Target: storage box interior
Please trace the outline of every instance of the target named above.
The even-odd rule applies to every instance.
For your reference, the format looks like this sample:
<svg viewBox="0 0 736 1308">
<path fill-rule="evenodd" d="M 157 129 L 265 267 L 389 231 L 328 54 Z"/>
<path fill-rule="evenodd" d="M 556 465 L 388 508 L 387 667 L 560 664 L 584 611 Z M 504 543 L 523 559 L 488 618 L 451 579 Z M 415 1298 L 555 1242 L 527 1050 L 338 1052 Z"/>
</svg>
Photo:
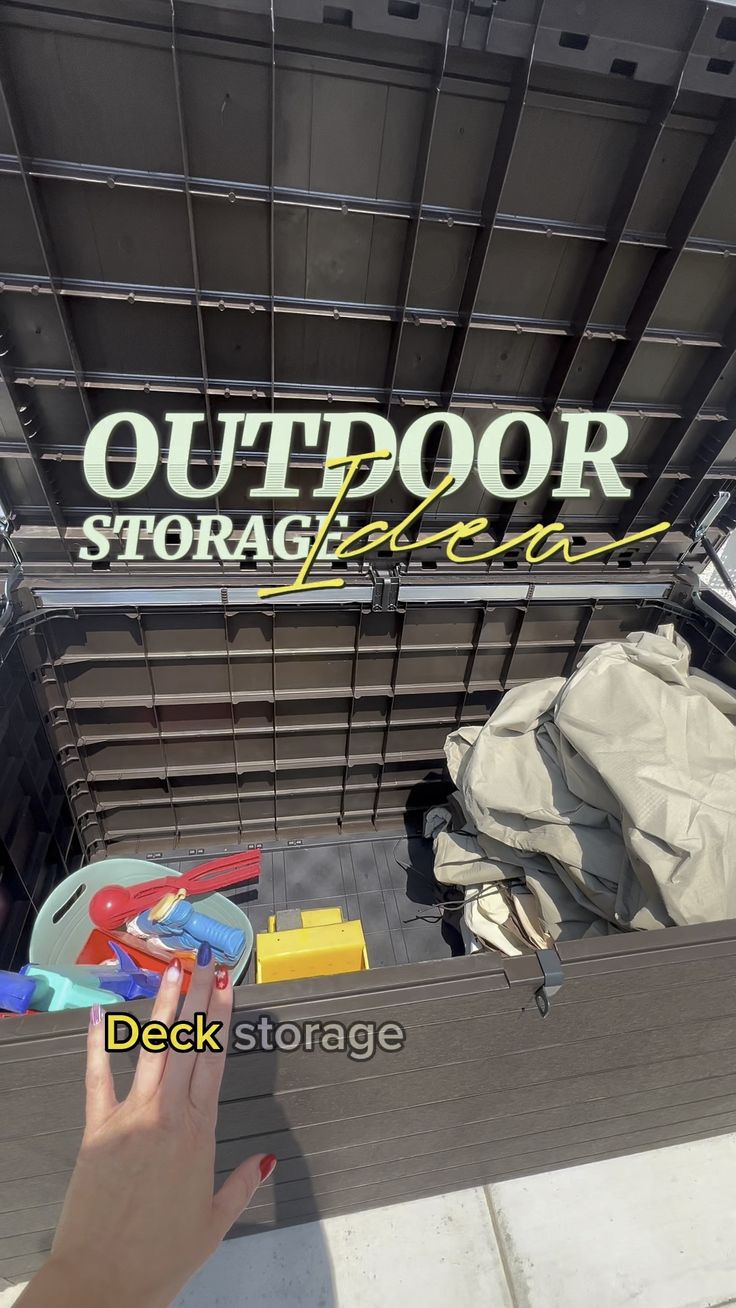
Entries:
<svg viewBox="0 0 736 1308">
<path fill-rule="evenodd" d="M 266 929 L 268 916 L 282 908 L 338 907 L 363 923 L 371 968 L 462 954 L 460 933 L 441 916 L 440 889 L 432 879 L 432 844 L 422 836 L 422 815 L 449 792 L 443 749 L 445 737 L 459 723 L 483 723 L 505 690 L 536 677 L 566 675 L 592 645 L 672 621 L 693 647 L 693 664 L 736 686 L 735 638 L 727 604 L 705 591 L 696 607 L 673 600 L 420 604 L 377 615 L 360 607 L 304 613 L 298 608 L 236 613 L 155 611 L 135 615 L 83 612 L 73 618 L 56 614 L 23 639 L 7 689 L 3 732 L 7 754 L 2 814 L 6 877 L 16 896 L 0 964 L 18 966 L 24 958 L 35 909 L 65 871 L 81 862 L 125 853 L 184 870 L 211 855 L 256 847 L 263 851 L 260 881 L 225 892 L 245 910 L 256 932 Z M 252 960 L 244 981 L 253 980 Z"/>
<path fill-rule="evenodd" d="M 89 17 L 22 3 L 2 10 L 0 189 L 3 218 L 0 500 L 24 580 L 7 591 L 14 615 L 4 662 L 0 847 L 9 916 L 1 940 L 3 966 L 23 959 L 35 907 L 70 867 L 119 851 L 182 867 L 211 851 L 263 847 L 261 885 L 241 897 L 257 929 L 273 907 L 335 903 L 364 920 L 372 966 L 453 954 L 459 939 L 437 922 L 421 815 L 446 789 L 442 743 L 459 722 L 482 723 L 505 689 L 538 677 L 568 674 L 591 644 L 672 619 L 694 641 L 696 662 L 732 681 L 730 620 L 694 613 L 688 585 L 672 588 L 680 564 L 699 572 L 706 558 L 696 525 L 736 476 L 731 395 L 735 373 L 734 79 L 725 74 L 731 29 L 720 13 L 680 0 L 661 8 L 594 6 L 573 21 L 564 0 L 329 6 L 277 2 L 273 31 L 267 3 L 176 5 L 171 14 L 144 0 L 120 22 L 115 4 L 96 0 Z M 159 563 L 145 532 L 141 561 L 79 564 L 83 520 L 95 509 L 131 510 L 124 497 L 95 503 L 82 468 L 84 439 L 100 416 L 130 409 L 149 417 L 163 436 L 166 413 L 201 409 L 190 474 L 202 486 L 214 474 L 222 413 L 334 412 L 346 409 L 385 415 L 399 435 L 425 410 L 455 411 L 476 437 L 507 410 L 534 411 L 548 422 L 555 450 L 548 478 L 526 496 L 495 498 L 474 474 L 421 519 L 425 529 L 486 512 L 494 541 L 559 517 L 576 547 L 597 547 L 666 518 L 672 529 L 571 569 L 553 561 L 531 567 L 518 546 L 478 566 L 449 564 L 440 546 L 398 556 L 385 549 L 341 567 L 347 587 L 303 602 L 260 602 L 258 587 L 291 578 L 297 564 L 246 554 L 239 563 Z M 589 468 L 583 498 L 555 501 L 567 418 L 581 408 L 624 415 L 630 438 L 618 467 L 630 498 L 608 498 Z M 268 449 L 262 442 L 240 454 L 217 506 L 241 529 L 254 506 L 273 529 L 312 499 L 324 454 L 296 439 L 287 475 L 295 498 L 255 499 Z M 394 526 L 416 502 L 395 477 L 369 501 L 354 502 L 351 527 L 380 517 Z M 423 448 L 422 471 L 432 486 L 451 465 L 451 441 L 439 426 Z M 133 507 L 156 517 L 181 509 L 161 469 Z M 504 442 L 501 474 L 512 487 L 528 472 L 529 446 L 520 428 Z M 109 451 L 115 487 L 130 477 L 134 444 L 122 428 Z M 735 517 L 724 502 L 708 528 L 716 544 Z"/>
</svg>

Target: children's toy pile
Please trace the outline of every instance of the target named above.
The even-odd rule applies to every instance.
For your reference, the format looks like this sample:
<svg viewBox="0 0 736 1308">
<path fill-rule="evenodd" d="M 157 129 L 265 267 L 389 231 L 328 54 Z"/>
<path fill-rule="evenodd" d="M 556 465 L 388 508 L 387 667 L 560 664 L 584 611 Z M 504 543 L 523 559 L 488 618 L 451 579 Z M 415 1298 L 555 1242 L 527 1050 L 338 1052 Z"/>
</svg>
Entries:
<svg viewBox="0 0 736 1308">
<path fill-rule="evenodd" d="M 235 983 L 248 965 L 254 932 L 242 909 L 215 891 L 254 880 L 260 875 L 260 852 L 250 851 L 195 866 L 184 874 L 159 866 L 160 875 L 151 880 L 151 863 L 134 859 L 107 859 L 78 870 L 58 885 L 40 909 L 31 938 L 30 961 L 17 972 L 0 972 L 0 1008 L 5 1015 L 86 1007 L 155 996 L 166 967 L 175 956 L 181 960 L 183 973 L 182 991 L 186 993 L 200 944 L 208 943 L 216 960 L 229 968 Z"/>
</svg>

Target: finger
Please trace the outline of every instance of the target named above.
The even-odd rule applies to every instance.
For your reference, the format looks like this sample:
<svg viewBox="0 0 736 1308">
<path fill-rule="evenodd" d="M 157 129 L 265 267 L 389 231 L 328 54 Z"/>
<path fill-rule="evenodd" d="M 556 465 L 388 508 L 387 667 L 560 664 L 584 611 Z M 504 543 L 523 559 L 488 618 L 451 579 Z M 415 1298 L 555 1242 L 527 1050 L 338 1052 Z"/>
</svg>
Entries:
<svg viewBox="0 0 736 1308">
<path fill-rule="evenodd" d="M 85 1079 L 86 1101 L 85 1117 L 87 1130 L 94 1131 L 103 1125 L 117 1105 L 111 1068 L 109 1054 L 105 1047 L 105 1035 L 104 1010 L 98 1005 L 94 1005 L 90 1011 L 87 1044 L 87 1058 Z"/>
<path fill-rule="evenodd" d="M 222 1240 L 234 1223 L 248 1206 L 258 1188 L 274 1171 L 277 1161 L 275 1155 L 254 1155 L 240 1165 L 227 1179 L 214 1197 L 212 1210 L 214 1231 L 218 1240 Z"/>
<path fill-rule="evenodd" d="M 180 1020 L 184 1022 L 193 1022 L 195 1013 L 207 1013 L 213 986 L 215 965 L 210 946 L 202 945 L 199 950 L 189 989 L 181 1010 Z M 179 1096 L 188 1094 L 193 1071 L 198 1057 L 196 1051 L 192 1050 L 172 1052 L 168 1057 L 164 1073 L 166 1099 L 168 1103 L 176 1103 Z"/>
<path fill-rule="evenodd" d="M 182 978 L 182 967 L 179 958 L 174 958 L 164 973 L 152 1008 L 151 1019 L 170 1026 L 175 1018 L 180 994 Z M 158 1052 L 142 1049 L 139 1055 L 132 1091 L 138 1098 L 148 1098 L 155 1093 L 161 1081 L 168 1056 L 166 1051 Z"/>
<path fill-rule="evenodd" d="M 192 1072 L 189 1090 L 191 1102 L 196 1109 L 214 1120 L 217 1115 L 218 1099 L 225 1063 L 227 1042 L 233 1003 L 233 993 L 228 970 L 221 966 L 215 966 L 214 983 L 207 1012 L 207 1021 L 219 1021 L 223 1029 L 217 1034 L 223 1048 L 221 1052 L 206 1050 L 198 1055 Z"/>
</svg>

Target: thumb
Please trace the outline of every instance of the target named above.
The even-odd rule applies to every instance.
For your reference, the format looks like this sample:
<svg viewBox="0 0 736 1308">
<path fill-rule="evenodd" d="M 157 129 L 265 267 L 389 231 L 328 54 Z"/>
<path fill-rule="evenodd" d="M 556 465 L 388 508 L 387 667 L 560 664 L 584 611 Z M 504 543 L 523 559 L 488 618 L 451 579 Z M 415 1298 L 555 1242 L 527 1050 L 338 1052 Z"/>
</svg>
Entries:
<svg viewBox="0 0 736 1308">
<path fill-rule="evenodd" d="M 213 1200 L 213 1223 L 219 1239 L 223 1238 L 250 1203 L 257 1189 L 274 1171 L 277 1160 L 273 1154 L 267 1155 L 255 1155 L 246 1160 L 233 1171 L 216 1193 Z"/>
</svg>

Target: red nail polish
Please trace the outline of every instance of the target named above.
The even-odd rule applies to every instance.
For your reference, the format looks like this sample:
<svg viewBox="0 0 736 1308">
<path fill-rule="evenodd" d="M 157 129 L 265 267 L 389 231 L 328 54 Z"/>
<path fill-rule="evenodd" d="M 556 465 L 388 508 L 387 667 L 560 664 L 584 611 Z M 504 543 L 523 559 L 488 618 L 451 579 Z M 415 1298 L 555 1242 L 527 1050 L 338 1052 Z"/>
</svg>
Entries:
<svg viewBox="0 0 736 1308">
<path fill-rule="evenodd" d="M 214 979 L 216 989 L 223 990 L 227 987 L 229 975 L 227 969 L 216 965 Z"/>
<path fill-rule="evenodd" d="M 259 1166 L 261 1179 L 261 1183 L 265 1182 L 273 1172 L 277 1164 L 277 1159 L 275 1155 L 270 1154 L 261 1159 Z"/>
<path fill-rule="evenodd" d="M 177 956 L 170 961 L 165 974 L 166 978 L 169 982 L 178 982 L 182 969 L 182 965 L 181 961 Z"/>
</svg>

